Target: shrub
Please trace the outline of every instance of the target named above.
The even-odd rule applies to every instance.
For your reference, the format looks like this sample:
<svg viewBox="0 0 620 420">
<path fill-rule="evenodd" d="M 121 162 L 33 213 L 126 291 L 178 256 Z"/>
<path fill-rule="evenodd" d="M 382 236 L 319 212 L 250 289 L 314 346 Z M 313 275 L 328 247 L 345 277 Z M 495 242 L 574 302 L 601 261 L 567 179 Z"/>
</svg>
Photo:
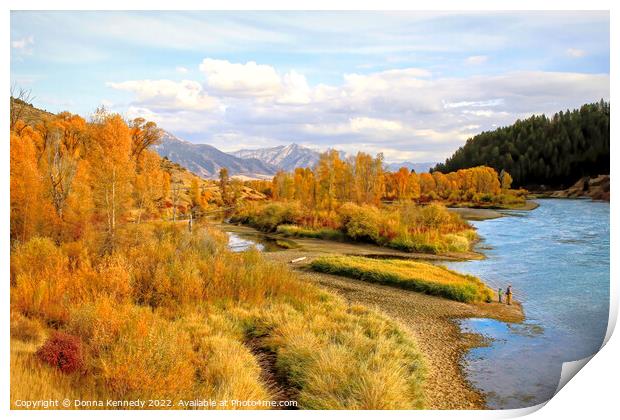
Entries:
<svg viewBox="0 0 620 420">
<path fill-rule="evenodd" d="M 462 222 L 459 217 L 459 216 L 454 213 L 449 212 L 444 206 L 433 203 L 419 208 L 417 214 L 414 216 L 412 225 L 421 227 L 427 230 L 437 230 L 442 232 L 446 232 L 459 229 L 467 226 L 467 224 Z"/>
<path fill-rule="evenodd" d="M 443 238 L 446 244 L 446 250 L 454 252 L 465 252 L 469 250 L 470 246 L 470 242 L 466 237 L 456 234 L 446 234 Z"/>
<path fill-rule="evenodd" d="M 131 305 L 119 305 L 110 298 L 106 297 L 102 297 L 93 302 L 88 302 L 72 308 L 72 314 L 69 322 L 67 326 L 67 331 L 81 337 L 88 345 L 92 353 L 96 356 L 101 352 L 109 348 L 119 337 L 123 326 L 130 311 Z"/>
<path fill-rule="evenodd" d="M 63 324 L 68 318 L 68 307 L 71 302 L 75 301 L 82 290 L 81 286 L 75 277 L 68 269 L 68 260 L 60 248 L 55 245 L 51 240 L 42 238 L 35 238 L 16 246 L 11 256 L 11 304 L 14 309 L 31 318 L 38 317 L 50 324 Z"/>
<path fill-rule="evenodd" d="M 407 237 L 398 237 L 388 243 L 387 246 L 405 252 L 413 252 L 435 254 L 442 252 L 442 250 L 439 244 L 428 243 L 425 239 L 423 235 L 411 235 Z"/>
<path fill-rule="evenodd" d="M 103 295 L 108 296 L 120 303 L 128 300 L 131 296 L 132 286 L 131 271 L 131 267 L 123 255 L 117 253 L 110 256 L 104 256 L 96 268 L 96 271 L 86 284 L 92 288 L 93 296 Z"/>
<path fill-rule="evenodd" d="M 343 231 L 352 239 L 361 241 L 378 242 L 381 238 L 379 232 L 381 222 L 379 210 L 373 206 L 361 206 L 351 203 L 347 203 L 339 208 L 338 212 Z"/>
<path fill-rule="evenodd" d="M 11 409 L 17 409 L 21 410 L 28 409 L 17 403 L 18 401 L 39 400 L 44 402 L 56 400 L 61 401 L 66 398 L 87 400 L 104 399 L 105 395 L 97 393 L 95 384 L 91 377 L 86 375 L 66 374 L 55 367 L 41 362 L 36 354 L 37 346 L 33 343 L 27 343 L 17 340 L 10 340 L 10 389 Z M 48 408 L 55 408 L 50 403 Z"/>
<path fill-rule="evenodd" d="M 231 221 L 249 224 L 261 230 L 274 231 L 285 236 L 316 238 L 320 239 L 361 241 L 389 247 L 408 252 L 437 253 L 449 251 L 464 251 L 468 249 L 462 239 L 444 238 L 445 234 L 458 234 L 472 227 L 457 214 L 449 211 L 442 205 L 433 203 L 422 206 L 409 202 L 403 202 L 379 208 L 371 205 L 359 205 L 352 203 L 345 203 L 332 212 L 311 212 L 291 202 L 277 202 L 265 205 L 249 204 L 239 210 Z"/>
<path fill-rule="evenodd" d="M 52 239 L 36 237 L 16 246 L 11 255 L 11 279 L 13 285 L 18 274 L 34 277 L 43 277 L 52 276 L 67 269 L 68 260 L 60 248 L 53 243 Z"/>
<path fill-rule="evenodd" d="M 247 205 L 238 210 L 231 218 L 231 222 L 248 224 L 262 231 L 271 232 L 275 231 L 278 226 L 284 224 L 296 224 L 302 218 L 302 209 L 298 202 L 274 202 L 264 205 L 260 205 L 253 203 Z"/>
<path fill-rule="evenodd" d="M 96 374 L 113 397 L 136 398 L 140 397 L 158 399 L 186 395 L 190 392 L 194 384 L 195 360 L 188 334 L 180 328 L 177 323 L 167 321 L 154 314 L 147 308 L 132 307 L 122 320 L 117 334 L 93 362 Z"/>
<path fill-rule="evenodd" d="M 62 252 L 68 257 L 69 266 L 71 270 L 84 269 L 88 269 L 91 265 L 91 259 L 89 255 L 88 249 L 83 241 L 77 241 L 75 242 L 71 242 L 63 243 L 61 246 Z"/>
<path fill-rule="evenodd" d="M 131 261 L 132 297 L 135 302 L 153 307 L 174 307 L 187 303 L 205 299 L 205 283 L 210 280 L 207 274 L 210 270 L 211 258 L 225 246 L 221 243 L 224 239 L 216 236 L 212 237 L 209 231 L 203 228 L 197 228 L 195 233 L 170 231 L 168 225 L 154 231 L 152 237 L 143 237 L 141 243 L 127 250 L 127 259 Z"/>
<path fill-rule="evenodd" d="M 41 361 L 57 368 L 64 373 L 70 373 L 81 369 L 83 365 L 83 357 L 82 344 L 79 337 L 58 331 L 55 331 L 37 351 L 37 355 Z"/>
</svg>

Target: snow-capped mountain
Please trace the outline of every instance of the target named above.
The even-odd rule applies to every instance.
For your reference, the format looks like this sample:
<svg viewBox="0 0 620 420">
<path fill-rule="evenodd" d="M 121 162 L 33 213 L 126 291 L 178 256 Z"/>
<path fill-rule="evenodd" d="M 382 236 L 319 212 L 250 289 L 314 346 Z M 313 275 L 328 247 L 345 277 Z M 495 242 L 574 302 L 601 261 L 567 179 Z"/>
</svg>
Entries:
<svg viewBox="0 0 620 420">
<path fill-rule="evenodd" d="M 320 153 L 312 149 L 295 144 L 296 143 L 268 148 L 252 149 L 244 149 L 229 153 L 225 153 L 208 144 L 196 144 L 180 139 L 168 132 L 164 131 L 161 143 L 153 148 L 159 155 L 183 166 L 196 174 L 205 178 L 218 178 L 220 168 L 227 168 L 231 176 L 239 176 L 245 178 L 269 179 L 279 170 L 291 171 L 299 167 L 312 167 L 319 161 Z M 403 162 L 386 164 L 386 170 L 395 171 L 404 166 L 417 172 L 427 172 L 437 164 L 433 162 L 420 163 Z M 341 151 L 341 158 L 346 158 L 345 154 Z"/>
<path fill-rule="evenodd" d="M 245 159 L 256 159 L 282 170 L 291 171 L 298 167 L 312 167 L 318 162 L 320 153 L 314 150 L 292 143 L 294 144 L 258 149 L 245 149 L 230 153 L 237 157 Z"/>
<path fill-rule="evenodd" d="M 180 139 L 168 132 L 164 131 L 161 143 L 152 148 L 162 157 L 166 157 L 170 160 L 183 166 L 198 175 L 205 178 L 218 178 L 220 168 L 227 168 L 231 176 L 237 175 L 252 178 L 270 178 L 277 172 L 277 168 L 274 166 L 254 158 L 240 158 L 224 152 L 210 145 L 204 144 L 196 144 Z"/>
</svg>

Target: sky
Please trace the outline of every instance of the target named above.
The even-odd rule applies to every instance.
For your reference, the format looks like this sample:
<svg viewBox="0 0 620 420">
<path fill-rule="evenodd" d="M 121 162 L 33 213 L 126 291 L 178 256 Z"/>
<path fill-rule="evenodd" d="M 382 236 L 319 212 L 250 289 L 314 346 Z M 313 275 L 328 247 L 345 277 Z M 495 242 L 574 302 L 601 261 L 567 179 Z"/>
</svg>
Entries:
<svg viewBox="0 0 620 420">
<path fill-rule="evenodd" d="M 127 118 L 145 117 L 180 138 L 196 143 L 208 143 L 224 151 L 298 143 L 321 151 L 332 147 L 347 152 L 383 153 L 387 162 L 433 162 L 445 160 L 471 136 L 539 113 L 551 114 L 609 97 L 610 47 L 609 12 L 316 12 L 28 12 L 11 12 L 11 84 L 32 91 L 34 105 L 52 112 L 68 111 L 87 117 L 100 105 Z"/>
</svg>

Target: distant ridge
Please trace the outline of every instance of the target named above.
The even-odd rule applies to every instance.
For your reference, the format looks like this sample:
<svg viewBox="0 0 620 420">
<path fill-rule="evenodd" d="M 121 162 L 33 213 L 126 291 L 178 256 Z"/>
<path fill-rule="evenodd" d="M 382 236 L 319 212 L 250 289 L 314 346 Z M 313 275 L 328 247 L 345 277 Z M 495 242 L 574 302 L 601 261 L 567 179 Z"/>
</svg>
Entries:
<svg viewBox="0 0 620 420">
<path fill-rule="evenodd" d="M 237 157 L 247 159 L 257 159 L 278 169 L 286 171 L 292 171 L 298 167 L 312 167 L 318 162 L 320 153 L 311 149 L 292 143 L 292 144 L 273 147 L 269 148 L 251 149 L 244 149 L 230 153 Z"/>
<path fill-rule="evenodd" d="M 391 172 L 397 172 L 401 167 L 405 167 L 410 170 L 414 169 L 416 173 L 429 172 L 430 169 L 437 165 L 437 162 L 427 162 L 415 163 L 407 161 L 396 163 L 391 163 L 386 165 L 386 169 Z"/>
<path fill-rule="evenodd" d="M 237 175 L 249 178 L 254 178 L 265 179 L 270 178 L 277 172 L 277 168 L 260 160 L 251 158 L 246 159 L 237 157 L 226 153 L 210 145 L 204 144 L 196 144 L 180 139 L 168 132 L 164 131 L 161 143 L 152 148 L 162 157 L 166 157 L 171 161 L 180 164 L 201 177 L 213 179 L 218 177 L 221 168 L 227 168 L 231 176 Z"/>
<path fill-rule="evenodd" d="M 279 170 L 290 172 L 300 167 L 313 167 L 319 162 L 320 152 L 295 143 L 267 148 L 249 149 L 243 149 L 229 153 L 224 152 L 208 144 L 196 144 L 181 139 L 164 130 L 161 144 L 154 147 L 159 155 L 183 166 L 201 177 L 213 179 L 218 177 L 220 169 L 224 167 L 228 169 L 230 176 L 236 176 L 243 179 L 269 179 Z M 393 172 L 405 167 L 420 173 L 429 171 L 438 162 L 429 162 L 415 163 L 407 161 L 396 163 L 386 164 L 386 169 Z M 341 152 L 341 158 L 346 158 L 345 153 Z"/>
</svg>

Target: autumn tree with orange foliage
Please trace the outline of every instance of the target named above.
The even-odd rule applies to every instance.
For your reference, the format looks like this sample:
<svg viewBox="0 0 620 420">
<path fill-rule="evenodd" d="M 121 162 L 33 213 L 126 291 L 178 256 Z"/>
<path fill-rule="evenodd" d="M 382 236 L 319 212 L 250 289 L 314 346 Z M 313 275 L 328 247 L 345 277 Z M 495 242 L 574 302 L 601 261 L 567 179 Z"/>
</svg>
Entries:
<svg viewBox="0 0 620 420">
<path fill-rule="evenodd" d="M 88 232 L 100 234 L 104 248 L 113 248 L 119 224 L 131 220 L 137 222 L 160 215 L 169 187 L 169 176 L 161 168 L 161 159 L 148 146 L 158 143 L 161 133 L 154 123 L 137 119 L 128 124 L 118 115 L 108 113 L 100 108 L 88 122 L 78 115 L 65 112 L 52 116 L 44 116 L 38 121 L 28 124 L 20 119 L 14 123 L 11 132 L 11 240 L 25 241 L 34 236 L 48 236 L 58 243 L 83 239 Z"/>
<path fill-rule="evenodd" d="M 388 172 L 383 169 L 383 157 L 380 153 L 375 158 L 365 153 L 359 152 L 356 156 L 343 159 L 338 151 L 330 150 L 321 155 L 316 165 L 312 168 L 296 168 L 293 173 L 280 171 L 274 176 L 270 188 L 263 185 L 263 189 L 270 191 L 272 199 L 276 201 L 298 201 L 305 207 L 312 210 L 324 210 L 330 213 L 346 202 L 353 202 L 360 205 L 367 204 L 378 206 L 383 201 L 402 201 L 464 203 L 523 203 L 525 191 L 510 191 L 512 179 L 505 170 L 499 176 L 493 168 L 482 166 L 465 169 L 446 174 L 437 171 L 418 174 L 404 167 L 395 172 Z"/>
</svg>

